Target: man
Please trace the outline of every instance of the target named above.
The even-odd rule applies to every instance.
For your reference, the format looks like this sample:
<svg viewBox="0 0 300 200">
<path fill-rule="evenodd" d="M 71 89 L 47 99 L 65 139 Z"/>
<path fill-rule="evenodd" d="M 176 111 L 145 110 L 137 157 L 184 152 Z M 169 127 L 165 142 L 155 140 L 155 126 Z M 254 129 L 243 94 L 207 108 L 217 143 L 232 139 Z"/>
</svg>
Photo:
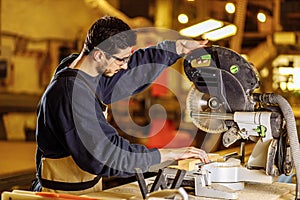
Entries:
<svg viewBox="0 0 300 200">
<path fill-rule="evenodd" d="M 83 49 L 79 55 L 74 54 L 63 60 L 58 67 L 52 80 L 42 97 L 39 105 L 36 132 L 36 137 L 38 146 L 36 156 L 37 180 L 34 184 L 34 190 L 79 194 L 101 191 L 101 177 L 118 176 L 130 176 L 134 174 L 134 169 L 139 168 L 145 171 L 151 166 L 167 160 L 176 160 L 194 157 L 204 162 L 209 162 L 205 151 L 192 147 L 173 149 L 149 149 L 142 145 L 133 144 L 118 135 L 115 129 L 107 123 L 105 116 L 106 105 L 141 91 L 147 86 L 168 66 L 172 65 L 182 55 L 196 48 L 202 47 L 207 43 L 187 40 L 165 41 L 156 46 L 138 50 L 132 53 L 132 48 L 136 42 L 136 33 L 130 29 L 128 25 L 117 18 L 107 16 L 100 19 L 93 24 L 88 32 Z"/>
</svg>

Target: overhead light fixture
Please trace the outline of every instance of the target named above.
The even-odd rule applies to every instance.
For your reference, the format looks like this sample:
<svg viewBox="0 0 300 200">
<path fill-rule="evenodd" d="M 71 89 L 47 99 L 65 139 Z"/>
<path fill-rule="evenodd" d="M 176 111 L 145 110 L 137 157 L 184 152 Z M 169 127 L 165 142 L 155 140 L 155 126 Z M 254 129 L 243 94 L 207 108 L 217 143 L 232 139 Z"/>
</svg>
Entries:
<svg viewBox="0 0 300 200">
<path fill-rule="evenodd" d="M 286 82 L 280 82 L 279 85 L 280 89 L 284 91 L 286 90 L 291 91 L 300 91 L 300 83 L 299 79 L 293 78 L 290 82 L 289 80 Z"/>
<path fill-rule="evenodd" d="M 297 37 L 295 32 L 275 32 L 273 35 L 273 40 L 275 44 L 284 45 L 295 45 L 297 42 Z"/>
<path fill-rule="evenodd" d="M 286 67 L 279 67 L 278 69 L 278 73 L 281 75 L 300 75 L 300 68 Z"/>
<path fill-rule="evenodd" d="M 295 91 L 299 91 L 300 89 L 300 68 L 286 67 L 278 67 L 278 70 L 275 75 L 276 77 L 277 83 L 279 83 L 279 87 L 283 90 Z"/>
<path fill-rule="evenodd" d="M 236 13 L 235 12 L 235 5 L 233 3 L 229 2 L 230 3 L 226 3 L 225 8 L 226 12 L 230 14 Z"/>
<path fill-rule="evenodd" d="M 221 39 L 235 35 L 237 31 L 237 27 L 235 25 L 231 24 L 230 24 L 214 31 L 213 31 L 203 34 L 202 38 L 207 39 L 212 41 L 216 41 Z"/>
<path fill-rule="evenodd" d="M 257 20 L 262 23 L 266 22 L 266 20 L 267 18 L 265 13 L 261 12 L 260 11 L 257 15 Z"/>
<path fill-rule="evenodd" d="M 185 14 L 179 14 L 178 17 L 178 21 L 183 24 L 184 24 L 188 23 L 189 19 L 187 15 Z"/>
<path fill-rule="evenodd" d="M 180 34 L 184 36 L 191 37 L 196 37 L 202 35 L 202 34 L 218 28 L 222 27 L 224 23 L 221 21 L 216 20 L 212 19 L 210 19 L 205 21 L 204 21 L 186 28 L 183 29 L 179 31 Z"/>
</svg>

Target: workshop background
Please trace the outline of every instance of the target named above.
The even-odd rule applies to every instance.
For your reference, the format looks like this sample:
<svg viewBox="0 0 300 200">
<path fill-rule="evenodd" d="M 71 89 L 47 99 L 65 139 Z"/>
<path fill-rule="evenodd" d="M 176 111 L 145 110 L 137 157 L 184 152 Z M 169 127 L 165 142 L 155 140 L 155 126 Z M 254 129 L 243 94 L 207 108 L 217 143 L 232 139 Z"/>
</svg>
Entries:
<svg viewBox="0 0 300 200">
<path fill-rule="evenodd" d="M 300 16 L 300 2 L 296 0 L 245 0 L 241 1 L 211 0 L 57 0 L 0 0 L 0 150 L 0 191 L 14 187 L 28 184 L 28 180 L 34 176 L 34 150 L 36 110 L 40 96 L 47 86 L 59 61 L 70 53 L 79 52 L 87 30 L 93 22 L 101 16 L 108 15 L 119 17 L 135 29 L 145 28 L 138 40 L 138 47 L 145 47 L 167 38 L 163 31 L 154 30 L 148 27 L 155 27 L 162 30 L 168 29 L 197 40 L 208 38 L 211 44 L 230 48 L 244 56 L 257 68 L 261 81 L 259 92 L 265 93 L 270 92 L 277 93 L 285 97 L 292 106 L 297 123 L 300 128 L 300 50 L 299 46 Z M 207 142 L 203 143 L 204 137 L 191 122 L 185 114 L 185 107 L 180 104 L 178 99 L 185 98 L 190 86 L 182 77 L 177 79 L 173 71 L 183 74 L 181 59 L 171 69 L 163 73 L 156 82 L 145 91 L 129 99 L 112 105 L 114 115 L 110 115 L 109 121 L 119 130 L 121 135 L 133 142 L 142 143 L 149 147 L 178 147 L 192 144 L 212 152 L 223 148 L 219 141 L 219 136 L 208 137 Z M 212 30 L 197 31 L 189 32 L 188 28 L 202 22 L 216 22 L 220 25 Z M 163 113 L 161 108 L 155 105 L 163 106 Z M 192 35 L 196 32 L 201 34 Z"/>
</svg>

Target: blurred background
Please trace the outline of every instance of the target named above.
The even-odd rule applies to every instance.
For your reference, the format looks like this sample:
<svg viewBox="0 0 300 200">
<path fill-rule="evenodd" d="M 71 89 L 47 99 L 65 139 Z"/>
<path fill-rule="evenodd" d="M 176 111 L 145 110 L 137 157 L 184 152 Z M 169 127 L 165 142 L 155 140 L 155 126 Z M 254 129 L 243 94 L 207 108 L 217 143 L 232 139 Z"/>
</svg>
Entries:
<svg viewBox="0 0 300 200">
<path fill-rule="evenodd" d="M 209 39 L 211 45 L 217 45 L 230 48 L 242 55 L 255 66 L 260 75 L 261 85 L 258 91 L 263 93 L 270 92 L 278 93 L 286 98 L 292 106 L 299 128 L 300 124 L 300 61 L 299 35 L 300 27 L 300 1 L 295 0 L 191 0 L 40 0 L 0 0 L 0 141 L 34 141 L 36 110 L 39 99 L 49 82 L 58 63 L 66 56 L 72 53 L 80 52 L 86 33 L 91 24 L 104 14 L 119 17 L 131 26 L 131 28 L 140 30 L 137 47 L 146 47 L 164 39 L 172 39 L 169 33 L 176 38 L 187 37 L 198 40 Z M 199 147 L 203 147 L 203 137 L 185 114 L 185 107 L 184 100 L 191 85 L 187 80 L 177 74 L 183 74 L 181 59 L 174 66 L 162 74 L 157 81 L 144 92 L 124 101 L 111 105 L 112 114 L 108 120 L 119 130 L 121 135 L 133 142 L 141 143 L 151 147 L 178 147 L 192 144 Z M 215 151 L 221 148 L 218 136 L 210 144 L 209 151 Z M 33 148 L 29 168 L 32 172 L 34 152 Z M 158 104 L 162 107 L 153 106 Z"/>
<path fill-rule="evenodd" d="M 286 97 L 292 106 L 297 120 L 300 116 L 299 104 L 300 78 L 299 32 L 300 28 L 300 2 L 296 0 L 267 0 L 263 1 L 251 0 L 238 1 L 210 0 L 116 0 L 0 0 L 0 129 L 0 140 L 34 140 L 36 106 L 42 93 L 48 84 L 55 69 L 60 60 L 71 53 L 79 52 L 88 29 L 95 20 L 104 15 L 111 15 L 121 18 L 133 28 L 142 30 L 138 42 L 138 47 L 146 47 L 164 39 L 172 30 L 180 36 L 184 36 L 199 40 L 208 38 L 211 45 L 218 45 L 230 48 L 244 56 L 248 60 L 254 64 L 260 75 L 261 83 L 260 92 L 276 92 Z M 120 132 L 125 134 L 128 139 L 147 144 L 154 124 L 148 126 L 151 120 L 148 112 L 150 107 L 155 104 L 163 105 L 167 115 L 166 131 L 178 129 L 178 121 L 186 132 L 195 132 L 194 128 L 183 115 L 185 108 L 181 104 L 178 108 L 178 98 L 185 98 L 185 92 L 191 86 L 182 80 L 174 80 L 172 73 L 165 72 L 159 79 L 159 84 L 153 84 L 149 89 L 125 102 L 120 102 L 114 106 L 114 114 L 119 112 L 118 122 L 111 117 L 110 121 L 116 125 L 121 124 Z M 180 61 L 171 67 L 182 74 L 182 65 Z M 133 129 L 132 123 L 141 126 L 138 131 Z M 158 145 L 157 140 L 148 145 Z M 157 30 L 170 30 L 166 32 Z M 156 27 L 151 29 L 146 27 Z"/>
<path fill-rule="evenodd" d="M 276 92 L 287 98 L 293 107 L 296 118 L 300 117 L 299 103 L 300 77 L 299 33 L 300 27 L 300 2 L 296 0 L 267 0 L 263 1 L 253 0 L 236 1 L 214 0 L 142 0 L 138 1 L 130 0 L 56 0 L 0 0 L 0 128 L 0 140 L 34 140 L 35 118 L 36 105 L 43 91 L 48 84 L 55 69 L 60 60 L 71 53 L 79 52 L 88 29 L 95 20 L 104 15 L 111 15 L 121 18 L 134 29 L 142 29 L 138 42 L 139 47 L 145 47 L 167 38 L 162 30 L 170 30 L 184 36 L 199 40 L 206 38 L 210 39 L 210 44 L 228 47 L 241 54 L 252 63 L 258 70 L 262 84 L 259 92 Z M 130 101 L 124 102 L 130 107 L 122 111 L 124 101 L 115 106 L 115 111 L 119 108 L 120 114 L 124 113 L 124 117 L 119 119 L 119 123 L 125 124 L 130 121 L 142 126 L 149 124 L 148 108 L 157 103 L 164 106 L 173 129 L 178 128 L 178 121 L 183 122 L 184 105 L 179 110 L 177 96 L 168 88 L 174 88 L 175 92 L 180 94 L 189 89 L 189 85 L 171 78 L 167 71 L 160 78 L 160 84 L 155 84 L 143 94 L 135 96 Z M 127 132 L 135 132 L 128 135 L 129 138 L 134 139 L 149 135 L 150 127 L 137 131 L 123 125 L 122 131 Z M 182 63 L 178 62 L 172 67 L 182 74 Z M 185 127 L 188 131 L 194 128 L 187 123 Z M 129 111 L 132 117 L 126 117 Z M 156 27 L 150 30 L 146 27 Z"/>
</svg>

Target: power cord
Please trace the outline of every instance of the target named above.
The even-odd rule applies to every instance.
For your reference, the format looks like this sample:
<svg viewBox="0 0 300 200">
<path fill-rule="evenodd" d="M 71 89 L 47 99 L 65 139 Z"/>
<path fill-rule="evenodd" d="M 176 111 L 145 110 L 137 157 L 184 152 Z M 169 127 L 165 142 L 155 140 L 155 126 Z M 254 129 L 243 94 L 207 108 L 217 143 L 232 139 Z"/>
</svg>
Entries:
<svg viewBox="0 0 300 200">
<path fill-rule="evenodd" d="M 294 175 L 296 178 L 296 188 L 295 192 L 296 190 L 295 196 L 295 200 L 300 200 L 298 197 L 298 183 L 296 174 Z"/>
</svg>

